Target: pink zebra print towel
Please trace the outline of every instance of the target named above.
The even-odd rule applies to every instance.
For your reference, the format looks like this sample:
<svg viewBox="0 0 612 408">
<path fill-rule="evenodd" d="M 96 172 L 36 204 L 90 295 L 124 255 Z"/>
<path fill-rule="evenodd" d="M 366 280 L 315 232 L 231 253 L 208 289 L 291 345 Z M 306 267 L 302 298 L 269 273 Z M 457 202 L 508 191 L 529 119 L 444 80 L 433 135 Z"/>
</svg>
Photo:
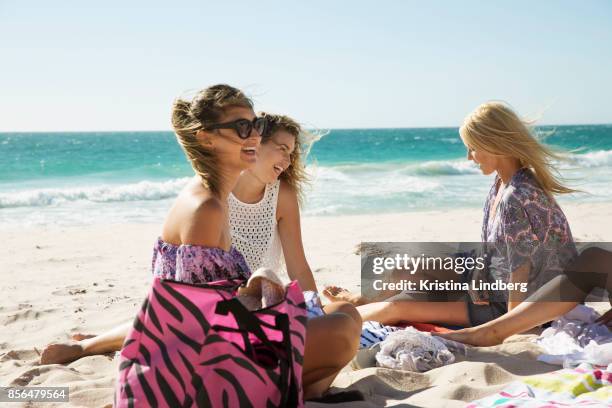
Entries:
<svg viewBox="0 0 612 408">
<path fill-rule="evenodd" d="M 120 407 L 291 407 L 303 407 L 302 366 L 305 338 L 306 313 L 302 291 L 295 280 L 287 286 L 284 301 L 253 312 L 249 311 L 235 298 L 236 291 L 243 281 L 224 281 L 201 285 L 194 285 L 155 278 L 151 289 L 121 350 L 119 372 L 115 396 L 115 406 Z"/>
</svg>

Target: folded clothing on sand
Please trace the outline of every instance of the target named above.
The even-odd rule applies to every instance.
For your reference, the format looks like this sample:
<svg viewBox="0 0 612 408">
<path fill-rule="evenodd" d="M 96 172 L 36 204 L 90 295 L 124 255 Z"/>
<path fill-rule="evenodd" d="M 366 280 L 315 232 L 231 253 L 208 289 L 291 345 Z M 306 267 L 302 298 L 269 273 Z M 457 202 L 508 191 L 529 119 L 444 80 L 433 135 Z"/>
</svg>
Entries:
<svg viewBox="0 0 612 408">
<path fill-rule="evenodd" d="M 565 315 L 553 322 L 552 326 L 543 331 L 536 341 L 547 353 L 538 356 L 538 360 L 551 364 L 562 365 L 567 368 L 575 366 L 583 362 L 594 364 L 600 366 L 606 366 L 612 362 L 612 332 L 605 326 L 594 322 L 600 315 L 593 309 L 584 305 L 579 305 Z"/>
<path fill-rule="evenodd" d="M 446 333 L 452 331 L 448 328 L 426 323 L 406 323 L 399 326 L 387 326 L 375 321 L 365 321 L 362 326 L 362 331 L 360 339 L 360 348 L 368 348 L 380 342 L 384 341 L 389 334 L 407 327 L 413 327 L 421 332 L 436 333 Z"/>
<path fill-rule="evenodd" d="M 465 408 L 504 408 L 517 407 L 525 408 L 583 406 L 588 407 L 612 407 L 612 366 L 605 369 L 596 369 L 591 365 L 584 363 L 574 369 L 564 369 L 545 374 L 526 377 L 522 380 L 511 383 L 500 392 L 468 404 Z"/>
<path fill-rule="evenodd" d="M 409 327 L 390 333 L 387 337 L 380 345 L 380 350 L 376 355 L 376 360 L 379 366 L 387 368 L 418 372 L 423 372 L 455 362 L 455 357 L 441 340 L 426 333 L 421 332 L 412 327 Z"/>
</svg>

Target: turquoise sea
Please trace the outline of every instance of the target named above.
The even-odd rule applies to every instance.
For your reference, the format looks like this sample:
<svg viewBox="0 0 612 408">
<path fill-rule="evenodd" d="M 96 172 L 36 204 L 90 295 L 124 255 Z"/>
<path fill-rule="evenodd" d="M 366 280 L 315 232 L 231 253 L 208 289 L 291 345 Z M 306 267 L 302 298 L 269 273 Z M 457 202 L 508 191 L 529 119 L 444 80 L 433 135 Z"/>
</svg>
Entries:
<svg viewBox="0 0 612 408">
<path fill-rule="evenodd" d="M 0 133 L 0 227 L 15 224 L 46 225 L 50 224 L 71 225 L 117 222 L 160 222 L 175 197 L 192 173 L 171 132 L 89 132 L 85 133 Z M 305 215 L 330 215 L 412 211 L 481 206 L 493 178 L 479 174 L 479 170 L 465 159 L 466 152 L 455 128 L 416 128 L 409 129 L 333 129 L 314 145 L 308 158 L 308 169 L 312 180 L 303 210 Z M 551 133 L 545 141 L 562 149 L 574 151 L 569 162 L 559 164 L 564 176 L 572 180 L 569 184 L 587 192 L 564 197 L 559 201 L 612 202 L 612 125 L 540 127 L 541 133 Z"/>
</svg>

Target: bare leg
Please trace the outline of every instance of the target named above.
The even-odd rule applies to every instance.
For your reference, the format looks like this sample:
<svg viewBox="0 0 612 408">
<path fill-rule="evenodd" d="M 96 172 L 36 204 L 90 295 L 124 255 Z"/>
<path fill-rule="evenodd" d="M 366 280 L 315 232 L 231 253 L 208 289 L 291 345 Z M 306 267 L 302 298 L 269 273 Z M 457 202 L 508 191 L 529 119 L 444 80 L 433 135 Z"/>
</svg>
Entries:
<svg viewBox="0 0 612 408">
<path fill-rule="evenodd" d="M 348 364 L 357 352 L 359 344 L 359 337 L 361 330 L 361 319 L 354 306 L 344 302 L 338 302 L 326 306 L 324 309 L 327 315 L 311 319 L 307 322 L 307 332 L 304 359 L 303 379 L 304 387 L 304 398 L 309 399 L 321 396 L 329 387 L 340 370 Z"/>
<path fill-rule="evenodd" d="M 402 291 L 395 291 L 387 290 L 378 292 L 376 298 L 370 298 L 354 292 L 351 292 L 344 288 L 336 286 L 327 286 L 322 292 L 327 299 L 332 302 L 347 302 L 352 304 L 355 306 L 359 306 L 383 300 L 398 294 Z M 415 275 L 407 273 L 404 271 L 394 271 L 391 275 L 390 281 L 395 282 L 399 281 L 403 279 L 408 280 L 416 280 Z"/>
<path fill-rule="evenodd" d="M 468 344 L 479 346 L 489 346 L 502 343 L 506 338 L 514 334 L 520 333 L 557 318 L 572 310 L 579 302 L 583 301 L 594 286 L 606 286 L 608 292 L 612 294 L 612 253 L 598 248 L 588 248 L 582 252 L 573 264 L 568 269 L 571 279 L 564 275 L 560 275 L 539 289 L 535 294 L 503 316 L 479 326 L 443 334 L 437 334 L 442 337 Z M 564 293 L 561 301 L 547 301 L 550 299 L 559 298 L 559 293 Z M 589 282 L 594 278 L 598 282 Z"/>
<path fill-rule="evenodd" d="M 72 341 L 64 343 L 53 343 L 48 345 L 43 349 L 40 360 L 40 364 L 61 364 L 74 361 L 82 357 L 90 355 L 103 354 L 120 350 L 127 335 L 129 330 L 133 326 L 131 322 L 116 327 L 98 336 L 93 337 L 82 335 L 73 336 L 73 339 L 79 341 Z"/>
<path fill-rule="evenodd" d="M 355 292 L 351 292 L 344 288 L 336 286 L 327 286 L 322 292 L 327 299 L 332 302 L 337 302 L 342 301 L 350 303 L 356 306 L 360 306 L 376 302 L 380 302 L 402 293 L 402 291 L 396 290 L 385 290 L 377 291 L 375 297 L 367 297 Z M 398 270 L 396 269 L 391 272 L 386 280 L 388 282 L 411 281 L 417 283 L 423 279 L 437 279 L 447 281 L 453 281 L 459 279 L 457 274 L 444 270 L 436 270 L 434 269 L 425 271 L 420 268 L 415 274 L 405 270 Z"/>
<path fill-rule="evenodd" d="M 327 286 L 322 292 L 325 297 L 332 302 L 347 302 L 357 306 L 363 305 L 371 302 L 371 300 L 357 293 L 351 292 L 341 287 L 335 286 Z"/>
<path fill-rule="evenodd" d="M 476 327 L 468 328 L 448 333 L 435 333 L 434 335 L 467 344 L 478 346 L 491 346 L 500 344 L 508 337 L 514 334 L 523 332 L 554 319 L 572 310 L 579 302 L 523 302 L 507 313 L 496 319 Z"/>
<path fill-rule="evenodd" d="M 458 301 L 454 302 L 422 302 L 407 300 L 395 300 L 397 301 L 380 302 L 372 303 L 358 307 L 357 309 L 364 321 L 369 320 L 377 321 L 383 324 L 390 325 L 408 321 L 413 322 L 420 322 L 446 324 L 465 326 L 469 326 L 469 317 L 466 303 Z"/>
</svg>

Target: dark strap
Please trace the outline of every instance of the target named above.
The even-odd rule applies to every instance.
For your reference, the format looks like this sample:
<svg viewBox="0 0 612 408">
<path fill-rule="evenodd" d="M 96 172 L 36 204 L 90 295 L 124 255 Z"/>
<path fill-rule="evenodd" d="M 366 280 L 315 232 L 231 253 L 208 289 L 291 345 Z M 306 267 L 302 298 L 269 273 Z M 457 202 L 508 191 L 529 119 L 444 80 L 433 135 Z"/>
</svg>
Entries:
<svg viewBox="0 0 612 408">
<path fill-rule="evenodd" d="M 282 343 L 286 356 L 287 361 L 285 363 L 282 358 L 279 364 L 280 370 L 280 381 L 281 401 L 279 406 L 298 406 L 298 390 L 297 381 L 293 365 L 293 352 L 291 339 L 289 319 L 288 315 L 282 313 L 275 316 L 275 328 L 280 330 L 283 335 L 283 339 Z M 273 350 L 275 347 L 271 342 L 265 333 L 262 328 L 263 323 L 236 298 L 220 301 L 218 301 L 215 312 L 221 315 L 233 314 L 236 320 L 238 327 L 243 334 L 245 345 L 247 352 L 253 355 L 253 351 L 248 337 L 248 333 L 252 333 L 265 345 Z M 221 326 L 213 326 L 217 330 L 221 330 L 236 331 L 233 329 Z"/>
</svg>

